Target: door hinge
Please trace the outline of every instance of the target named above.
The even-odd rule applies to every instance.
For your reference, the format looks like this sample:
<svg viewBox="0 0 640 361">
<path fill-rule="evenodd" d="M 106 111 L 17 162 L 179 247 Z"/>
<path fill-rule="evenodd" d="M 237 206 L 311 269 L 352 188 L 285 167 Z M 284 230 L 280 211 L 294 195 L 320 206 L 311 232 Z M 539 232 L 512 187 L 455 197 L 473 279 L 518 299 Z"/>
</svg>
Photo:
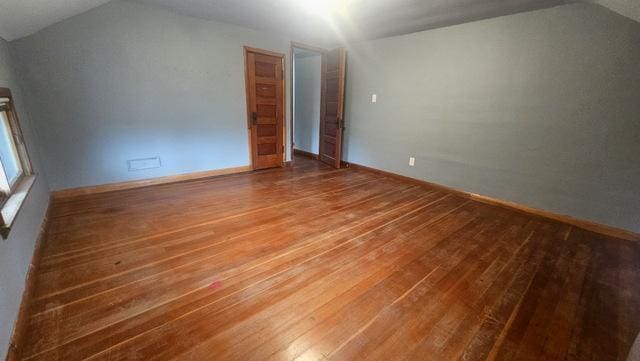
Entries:
<svg viewBox="0 0 640 361">
<path fill-rule="evenodd" d="M 282 145 L 282 153 L 286 152 L 285 151 L 285 147 L 286 146 Z"/>
</svg>

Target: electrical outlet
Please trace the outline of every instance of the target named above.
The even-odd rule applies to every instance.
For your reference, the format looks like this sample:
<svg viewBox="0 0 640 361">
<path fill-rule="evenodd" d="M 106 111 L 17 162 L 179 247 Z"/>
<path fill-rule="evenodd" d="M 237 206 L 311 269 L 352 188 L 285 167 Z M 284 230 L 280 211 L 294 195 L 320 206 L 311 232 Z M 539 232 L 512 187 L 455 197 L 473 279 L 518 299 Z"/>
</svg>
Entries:
<svg viewBox="0 0 640 361">
<path fill-rule="evenodd" d="M 415 166 L 415 157 L 410 157 L 409 160 L 409 166 Z"/>
<path fill-rule="evenodd" d="M 377 101 L 377 94 L 372 94 L 371 101 L 372 103 L 376 103 Z"/>
<path fill-rule="evenodd" d="M 148 169 L 157 168 L 161 167 L 161 161 L 159 157 L 153 157 L 151 158 L 145 158 L 128 160 L 127 163 L 129 171 L 134 171 Z"/>
</svg>

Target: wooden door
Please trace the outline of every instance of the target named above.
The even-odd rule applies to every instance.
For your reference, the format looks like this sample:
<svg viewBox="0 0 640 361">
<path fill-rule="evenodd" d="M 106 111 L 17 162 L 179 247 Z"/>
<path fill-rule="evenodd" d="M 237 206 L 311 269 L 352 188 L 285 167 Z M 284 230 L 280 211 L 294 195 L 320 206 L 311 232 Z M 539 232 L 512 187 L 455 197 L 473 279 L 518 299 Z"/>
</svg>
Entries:
<svg viewBox="0 0 640 361">
<path fill-rule="evenodd" d="M 327 52 L 323 55 L 322 68 L 321 122 L 320 127 L 320 160 L 337 168 L 341 167 L 341 147 L 344 124 L 343 114 L 344 102 L 344 89 L 346 69 L 346 51 L 342 48 L 338 48 Z"/>
<path fill-rule="evenodd" d="M 284 55 L 276 53 L 245 47 L 247 107 L 248 111 L 252 164 L 253 169 L 260 169 L 283 166 L 284 162 L 284 86 Z"/>
</svg>

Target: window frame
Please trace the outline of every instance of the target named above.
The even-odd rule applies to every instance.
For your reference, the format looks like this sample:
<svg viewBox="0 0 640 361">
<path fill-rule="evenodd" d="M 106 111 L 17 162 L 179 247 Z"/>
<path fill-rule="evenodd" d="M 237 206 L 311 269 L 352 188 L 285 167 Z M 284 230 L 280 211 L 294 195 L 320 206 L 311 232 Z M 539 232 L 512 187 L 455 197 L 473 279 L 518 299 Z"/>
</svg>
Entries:
<svg viewBox="0 0 640 361">
<path fill-rule="evenodd" d="M 12 94 L 9 88 L 0 87 L 0 98 L 8 98 L 7 102 L 0 103 L 0 110 L 5 112 L 9 125 L 9 129 L 22 171 L 12 184 L 7 180 L 9 187 L 9 192 L 0 191 L 0 235 L 6 240 L 12 224 L 35 180 L 35 176 L 20 124 L 17 112 Z M 4 164 L 0 172 L 4 173 Z M 5 178 L 6 174 L 2 174 Z"/>
<path fill-rule="evenodd" d="M 13 142 L 12 147 L 15 151 L 20 165 L 20 175 L 15 179 L 11 183 L 8 178 L 7 183 L 9 186 L 9 194 L 15 191 L 17 185 L 25 174 L 25 165 L 21 154 L 20 147 L 17 137 L 14 131 L 14 127 L 13 123 L 15 123 L 12 119 L 12 110 L 8 103 L 0 103 L 0 113 L 4 112 L 7 118 L 9 129 Z"/>
</svg>

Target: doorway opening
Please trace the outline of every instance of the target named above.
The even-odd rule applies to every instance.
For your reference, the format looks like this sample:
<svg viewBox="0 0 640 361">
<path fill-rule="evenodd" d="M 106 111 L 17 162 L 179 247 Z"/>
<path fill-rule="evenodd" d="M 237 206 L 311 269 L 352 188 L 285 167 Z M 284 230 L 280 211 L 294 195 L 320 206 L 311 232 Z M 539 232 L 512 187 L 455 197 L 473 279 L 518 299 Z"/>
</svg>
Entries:
<svg viewBox="0 0 640 361">
<path fill-rule="evenodd" d="M 343 115 L 344 101 L 344 88 L 346 69 L 346 49 L 340 48 L 329 50 L 297 43 L 291 43 L 291 112 L 292 116 L 291 137 L 292 154 L 306 156 L 317 159 L 336 168 L 341 168 L 341 155 L 342 135 L 344 127 Z"/>
<path fill-rule="evenodd" d="M 292 154 L 305 156 L 315 159 L 319 159 L 320 148 L 320 133 L 322 82 L 322 56 L 326 52 L 322 49 L 292 42 L 291 51 L 292 74 L 291 95 L 292 93 L 291 106 L 292 121 L 291 138 Z"/>
</svg>

